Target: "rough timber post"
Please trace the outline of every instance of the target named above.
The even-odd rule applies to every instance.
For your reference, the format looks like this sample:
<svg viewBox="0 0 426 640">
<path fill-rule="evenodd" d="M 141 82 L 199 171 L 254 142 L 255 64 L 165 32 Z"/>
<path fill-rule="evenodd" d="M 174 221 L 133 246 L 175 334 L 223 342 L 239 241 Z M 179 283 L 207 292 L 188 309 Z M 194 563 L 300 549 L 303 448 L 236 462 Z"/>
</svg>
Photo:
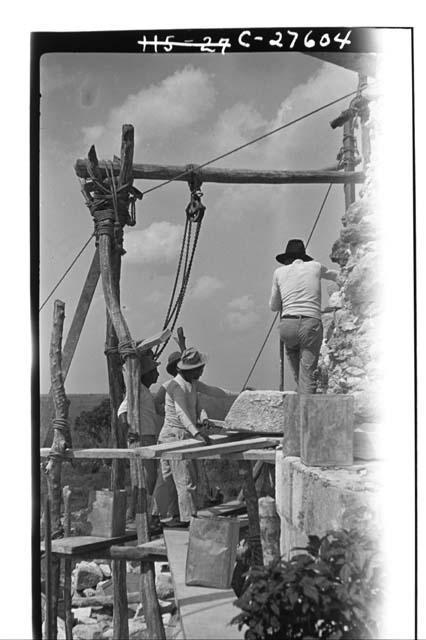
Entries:
<svg viewBox="0 0 426 640">
<path fill-rule="evenodd" d="M 251 565 L 263 566 L 263 555 L 261 542 L 258 503 L 258 499 L 251 461 L 239 461 L 239 473 L 243 480 L 243 493 L 246 504 L 249 522 L 249 526 L 248 539 L 251 558 Z"/>
<path fill-rule="evenodd" d="M 99 244 L 100 266 L 103 290 L 107 309 L 111 322 L 117 337 L 119 351 L 126 359 L 127 374 L 126 387 L 128 403 L 128 420 L 132 429 L 136 432 L 140 432 L 140 362 L 134 349 L 130 332 L 121 311 L 112 269 L 113 240 L 114 236 L 114 221 L 112 217 L 108 219 L 104 217 L 97 231 Z M 149 570 L 141 575 L 141 581 L 142 603 L 144 611 L 153 611 L 153 615 L 146 617 L 147 628 L 149 637 L 156 640 L 165 638 L 164 631 L 160 612 L 157 604 L 158 615 L 155 615 L 155 604 L 157 600 L 155 588 L 155 578 L 153 570 Z M 123 125 L 121 155 L 121 165 L 118 188 L 122 185 L 132 183 L 132 174 L 134 139 L 133 125 Z M 121 640 L 128 638 L 127 608 L 127 600 L 126 593 L 122 594 L 121 581 L 118 574 L 113 577 L 119 578 L 118 588 L 114 590 L 117 597 L 114 598 L 114 639 Z M 149 540 L 147 515 L 146 508 L 140 517 L 144 524 L 144 542 Z M 96 154 L 92 146 L 89 160 L 92 170 L 98 170 Z M 141 473 L 140 484 L 145 489 L 144 477 Z"/>
<path fill-rule="evenodd" d="M 354 144 L 354 119 L 352 118 L 346 120 L 343 126 L 343 163 L 345 172 L 353 172 L 355 167 L 354 156 L 355 145 Z M 345 209 L 347 210 L 351 204 L 355 201 L 355 183 L 347 183 L 344 185 L 345 203 Z"/>
<path fill-rule="evenodd" d="M 71 445 L 68 421 L 68 412 L 69 402 L 65 394 L 62 369 L 62 338 L 65 313 L 65 304 L 57 299 L 54 304 L 53 325 L 50 347 L 50 364 L 52 389 L 55 412 L 54 426 L 54 434 L 50 457 L 45 471 L 47 480 L 49 500 L 51 508 L 50 514 L 45 514 L 46 518 L 51 517 L 51 534 L 57 534 L 61 529 L 61 476 L 62 458 L 67 448 Z M 49 568 L 50 574 L 50 581 L 52 588 L 51 599 L 52 603 L 51 614 L 51 623 L 52 627 L 49 631 L 49 640 L 56 640 L 57 632 L 57 609 L 59 585 L 59 578 L 60 560 L 53 555 Z"/>
</svg>

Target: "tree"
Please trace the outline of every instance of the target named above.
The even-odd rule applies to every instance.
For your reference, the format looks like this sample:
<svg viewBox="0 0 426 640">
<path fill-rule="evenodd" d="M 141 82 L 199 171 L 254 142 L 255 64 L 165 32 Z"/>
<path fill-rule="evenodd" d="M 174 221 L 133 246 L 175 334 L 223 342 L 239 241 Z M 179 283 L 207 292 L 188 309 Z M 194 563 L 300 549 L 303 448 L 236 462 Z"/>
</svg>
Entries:
<svg viewBox="0 0 426 640">
<path fill-rule="evenodd" d="M 107 447 L 111 445 L 111 409 L 108 397 L 92 410 L 88 411 L 82 411 L 80 415 L 75 419 L 75 425 L 73 437 L 76 448 Z"/>
</svg>

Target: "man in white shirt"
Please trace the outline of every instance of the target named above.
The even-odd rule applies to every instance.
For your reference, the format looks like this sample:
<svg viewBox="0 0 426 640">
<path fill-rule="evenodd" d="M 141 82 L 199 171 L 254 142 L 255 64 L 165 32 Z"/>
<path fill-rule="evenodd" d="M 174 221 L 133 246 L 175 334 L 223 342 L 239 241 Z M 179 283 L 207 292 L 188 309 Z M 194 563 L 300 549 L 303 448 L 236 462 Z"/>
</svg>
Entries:
<svg viewBox="0 0 426 640">
<path fill-rule="evenodd" d="M 161 417 L 157 415 L 153 397 L 149 389 L 151 385 L 155 384 L 159 376 L 157 369 L 160 363 L 154 360 L 153 354 L 149 352 L 140 357 L 141 365 L 140 408 L 140 418 L 139 433 L 130 430 L 130 426 L 127 419 L 127 393 L 117 412 L 120 422 L 124 425 L 127 430 L 127 436 L 129 448 L 144 446 L 149 446 L 157 443 L 159 433 L 161 429 L 162 421 Z M 145 481 L 148 495 L 151 501 L 156 488 L 156 484 L 158 480 L 159 472 L 157 461 L 153 460 L 144 460 Z M 132 518 L 135 506 L 134 501 L 134 497 L 132 497 L 132 504 L 128 510 L 128 519 Z M 158 511 L 155 502 L 152 506 L 152 515 L 158 516 Z M 132 461 L 130 461 L 131 465 L 132 470 Z"/>
<path fill-rule="evenodd" d="M 199 424 L 199 409 L 197 401 L 197 391 L 210 396 L 219 397 L 230 395 L 228 391 L 202 383 L 199 379 L 203 373 L 208 357 L 193 348 L 188 348 L 182 354 L 177 366 L 178 374 L 167 384 L 165 400 L 165 417 L 164 424 L 159 437 L 159 442 L 167 442 L 192 438 L 200 440 L 200 444 L 208 444 L 208 439 Z M 194 460 L 177 460 L 171 459 L 170 464 L 177 491 L 180 517 L 181 522 L 189 524 L 191 517 L 196 514 L 198 505 L 197 500 L 198 495 L 197 491 L 199 482 L 197 468 Z"/>
<path fill-rule="evenodd" d="M 280 312 L 281 320 L 279 327 L 280 339 L 285 345 L 286 353 L 292 369 L 300 393 L 313 394 L 316 390 L 316 384 L 314 374 L 318 361 L 323 335 L 323 330 L 321 318 L 321 279 L 336 280 L 338 273 L 325 267 L 306 254 L 304 244 L 301 240 L 293 239 L 288 242 L 285 253 L 276 256 L 276 260 L 283 265 L 274 271 L 271 296 L 269 306 L 272 311 Z"/>
</svg>

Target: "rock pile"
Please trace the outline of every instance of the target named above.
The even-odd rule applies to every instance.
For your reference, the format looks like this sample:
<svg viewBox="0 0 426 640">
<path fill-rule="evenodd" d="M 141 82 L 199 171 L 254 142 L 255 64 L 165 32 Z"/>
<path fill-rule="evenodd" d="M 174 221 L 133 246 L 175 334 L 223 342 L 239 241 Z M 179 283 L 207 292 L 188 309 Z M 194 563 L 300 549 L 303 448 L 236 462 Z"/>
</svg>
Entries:
<svg viewBox="0 0 426 640">
<path fill-rule="evenodd" d="M 104 560 L 96 560 L 90 562 L 82 561 L 77 564 L 72 574 L 72 597 L 74 622 L 73 631 L 73 639 L 78 640 L 105 640 L 113 638 L 113 616 L 111 568 L 109 563 Z M 180 629 L 174 598 L 174 594 L 171 575 L 168 564 L 161 562 L 155 563 L 157 593 L 167 639 L 171 640 L 176 637 Z M 145 618 L 139 596 L 139 583 L 140 563 L 133 563 L 127 562 L 128 612 L 129 636 L 130 640 L 149 639 Z M 65 640 L 65 626 L 62 619 L 58 617 L 58 640 Z"/>
</svg>

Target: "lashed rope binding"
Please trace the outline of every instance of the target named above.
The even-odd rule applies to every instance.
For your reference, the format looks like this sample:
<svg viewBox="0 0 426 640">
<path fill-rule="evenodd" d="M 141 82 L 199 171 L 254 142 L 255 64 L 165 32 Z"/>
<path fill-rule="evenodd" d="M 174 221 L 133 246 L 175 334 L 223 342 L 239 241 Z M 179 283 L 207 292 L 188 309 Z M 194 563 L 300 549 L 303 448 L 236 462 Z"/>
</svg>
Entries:
<svg viewBox="0 0 426 640">
<path fill-rule="evenodd" d="M 136 199 L 142 199 L 142 193 L 129 182 L 119 186 L 118 181 L 114 174 L 114 165 L 111 161 L 104 165 L 106 175 L 105 179 L 97 178 L 89 162 L 87 162 L 87 170 L 90 178 L 82 184 L 82 192 L 94 221 L 96 240 L 97 244 L 100 235 L 109 235 L 114 243 L 115 248 L 124 254 L 123 243 L 123 225 L 133 226 L 136 224 Z"/>
</svg>

